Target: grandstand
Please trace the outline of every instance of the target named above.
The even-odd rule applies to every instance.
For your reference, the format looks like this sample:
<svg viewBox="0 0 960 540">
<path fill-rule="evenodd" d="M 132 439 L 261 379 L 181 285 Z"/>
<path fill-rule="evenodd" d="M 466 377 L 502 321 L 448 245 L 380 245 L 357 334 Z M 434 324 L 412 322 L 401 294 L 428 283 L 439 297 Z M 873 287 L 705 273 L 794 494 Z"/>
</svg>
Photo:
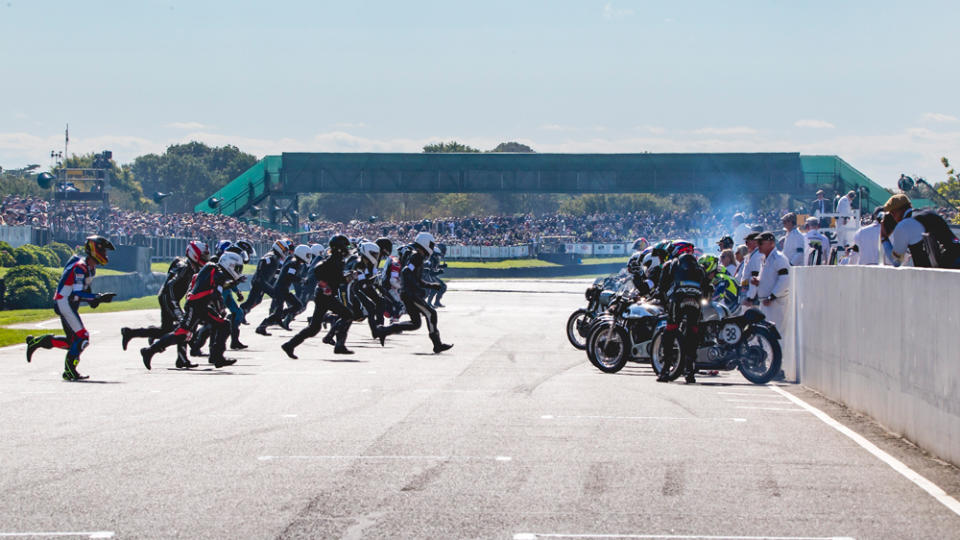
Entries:
<svg viewBox="0 0 960 540">
<path fill-rule="evenodd" d="M 889 194 L 886 190 L 837 156 L 802 156 L 798 153 L 640 154 L 438 153 L 284 153 L 279 156 L 267 156 L 196 207 L 195 211 L 262 219 L 274 226 L 296 226 L 300 220 L 297 211 L 299 193 L 405 193 L 428 192 L 461 193 L 700 193 L 717 200 L 736 200 L 746 193 L 785 194 L 802 201 L 812 200 L 817 189 L 843 193 L 854 189 L 862 193 L 864 209 L 884 203 Z"/>
</svg>

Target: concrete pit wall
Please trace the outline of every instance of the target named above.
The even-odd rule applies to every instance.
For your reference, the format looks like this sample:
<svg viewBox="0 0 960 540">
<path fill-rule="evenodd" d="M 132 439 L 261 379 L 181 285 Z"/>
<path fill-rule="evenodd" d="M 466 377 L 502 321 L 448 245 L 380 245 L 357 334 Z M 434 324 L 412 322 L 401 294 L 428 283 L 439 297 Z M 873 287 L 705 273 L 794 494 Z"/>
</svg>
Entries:
<svg viewBox="0 0 960 540">
<path fill-rule="evenodd" d="M 960 272 L 944 270 L 866 266 L 798 268 L 794 273 L 792 290 L 796 308 L 794 349 L 802 384 L 873 418 L 890 430 L 902 435 L 935 455 L 960 466 Z"/>
</svg>

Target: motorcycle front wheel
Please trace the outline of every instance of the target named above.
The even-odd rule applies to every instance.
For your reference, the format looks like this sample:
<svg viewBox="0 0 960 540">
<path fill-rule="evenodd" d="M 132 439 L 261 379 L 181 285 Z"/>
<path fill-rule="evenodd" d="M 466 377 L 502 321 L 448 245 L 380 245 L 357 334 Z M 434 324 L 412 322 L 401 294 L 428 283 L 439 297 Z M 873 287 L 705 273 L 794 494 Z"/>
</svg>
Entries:
<svg viewBox="0 0 960 540">
<path fill-rule="evenodd" d="M 739 347 L 742 352 L 740 359 L 739 370 L 746 379 L 755 384 L 766 384 L 780 373 L 782 361 L 782 352 L 778 341 L 770 330 L 762 326 L 755 326 L 747 329 L 742 343 Z"/>
<path fill-rule="evenodd" d="M 592 315 L 587 309 L 579 309 L 572 313 L 567 322 L 566 331 L 568 339 L 573 346 L 579 350 L 585 350 L 587 346 L 587 339 L 590 325 L 594 319 Z"/>
<path fill-rule="evenodd" d="M 660 329 L 656 333 L 651 341 L 650 349 L 651 359 L 651 365 L 655 373 L 659 376 L 664 368 L 665 358 L 669 357 L 672 358 L 668 371 L 668 381 L 675 381 L 681 374 L 681 368 L 679 344 L 676 340 L 673 345 L 673 351 L 671 355 L 667 355 L 666 347 L 664 343 L 664 330 Z"/>
<path fill-rule="evenodd" d="M 614 326 L 611 333 L 610 328 L 611 322 L 605 324 L 595 325 L 589 339 L 588 355 L 591 361 L 597 368 L 606 373 L 615 373 L 621 370 L 629 359 L 631 347 L 629 337 L 625 329 L 619 326 Z"/>
</svg>

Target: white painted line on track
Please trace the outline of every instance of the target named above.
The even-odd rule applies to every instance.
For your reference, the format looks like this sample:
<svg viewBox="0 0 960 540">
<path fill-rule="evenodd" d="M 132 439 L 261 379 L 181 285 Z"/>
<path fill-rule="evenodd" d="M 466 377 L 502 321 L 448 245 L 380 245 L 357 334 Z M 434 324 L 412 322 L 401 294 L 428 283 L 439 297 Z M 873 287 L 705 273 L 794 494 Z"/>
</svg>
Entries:
<svg viewBox="0 0 960 540">
<path fill-rule="evenodd" d="M 619 538 L 628 539 L 655 539 L 678 540 L 855 540 L 851 537 L 811 537 L 789 536 L 752 536 L 700 535 L 666 535 L 644 534 L 573 534 L 551 533 L 518 533 L 513 536 L 513 540 L 535 540 L 539 538 L 578 538 L 615 539 Z"/>
<path fill-rule="evenodd" d="M 76 536 L 94 539 L 113 538 L 115 534 L 113 531 L 92 531 L 90 532 L 0 532 L 0 537 L 67 537 Z"/>
<path fill-rule="evenodd" d="M 764 397 L 770 397 L 768 392 L 764 391 L 748 392 L 732 392 L 718 391 L 717 394 L 720 395 L 745 396 Z"/>
<path fill-rule="evenodd" d="M 296 455 L 276 456 L 266 455 L 257 457 L 257 461 L 296 460 L 362 460 L 375 461 L 379 460 L 388 461 L 445 460 L 475 460 L 484 461 L 489 460 L 501 462 L 507 462 L 512 461 L 512 457 L 508 456 L 466 456 L 444 455 Z"/>
<path fill-rule="evenodd" d="M 897 472 L 925 491 L 954 513 L 960 516 L 960 501 L 947 494 L 944 490 L 897 459 L 884 451 L 859 434 L 834 419 L 827 414 L 797 397 L 777 387 L 771 386 L 772 390 L 785 397 L 812 414 L 831 427 L 845 435 L 873 455 L 888 465 Z"/>
<path fill-rule="evenodd" d="M 700 418 L 694 417 L 675 417 L 653 416 L 615 416 L 593 415 L 542 415 L 540 419 L 548 420 L 553 419 L 591 419 L 614 420 L 661 420 L 672 421 L 676 420 L 691 421 L 723 421 L 746 422 L 747 420 L 743 418 L 711 417 Z"/>
<path fill-rule="evenodd" d="M 743 403 L 749 403 L 760 404 L 764 403 L 773 404 L 789 404 L 789 402 L 784 400 L 778 400 L 746 399 L 725 399 L 724 401 L 728 402 Z"/>
<path fill-rule="evenodd" d="M 803 412 L 803 409 L 793 408 L 762 407 L 742 406 L 736 406 L 735 409 L 759 410 L 782 411 Z"/>
</svg>

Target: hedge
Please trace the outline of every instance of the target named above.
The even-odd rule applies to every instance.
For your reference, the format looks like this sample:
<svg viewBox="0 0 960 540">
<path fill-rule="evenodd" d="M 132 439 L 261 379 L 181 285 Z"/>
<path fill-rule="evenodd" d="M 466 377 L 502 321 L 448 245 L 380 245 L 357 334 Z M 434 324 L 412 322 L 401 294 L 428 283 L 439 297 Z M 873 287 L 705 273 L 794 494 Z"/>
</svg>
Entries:
<svg viewBox="0 0 960 540">
<path fill-rule="evenodd" d="M 11 258 L 6 258 L 0 253 L 0 263 L 6 267 L 26 265 L 36 265 L 54 267 L 64 266 L 73 253 L 65 244 L 52 244 L 46 247 L 40 247 L 28 244 L 21 247 L 13 249 L 9 252 L 12 256 Z M 0 245 L 0 252 L 6 251 Z M 12 257 L 13 262 L 7 265 Z"/>
<path fill-rule="evenodd" d="M 3 279 L 5 287 L 5 300 L 4 304 L 6 309 L 28 309 L 49 307 L 51 302 L 60 276 L 55 271 L 44 268 L 38 265 L 24 265 L 15 267 L 8 272 Z"/>
</svg>

